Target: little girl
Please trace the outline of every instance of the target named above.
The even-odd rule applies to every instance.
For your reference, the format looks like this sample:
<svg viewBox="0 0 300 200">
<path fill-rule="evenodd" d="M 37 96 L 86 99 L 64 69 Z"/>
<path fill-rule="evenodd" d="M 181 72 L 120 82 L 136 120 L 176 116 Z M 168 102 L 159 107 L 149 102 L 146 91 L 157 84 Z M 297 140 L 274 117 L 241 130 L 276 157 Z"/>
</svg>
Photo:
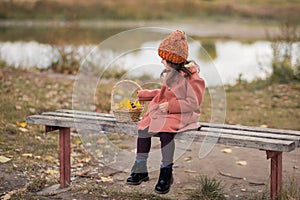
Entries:
<svg viewBox="0 0 300 200">
<path fill-rule="evenodd" d="M 162 163 L 160 169 L 160 173 L 158 181 L 155 187 L 155 191 L 160 194 L 168 193 L 173 182 L 172 170 L 175 147 L 174 137 L 177 133 L 189 130 L 196 130 L 200 127 L 197 123 L 200 116 L 200 111 L 199 107 L 202 101 L 205 89 L 205 84 L 203 79 L 198 76 L 199 68 L 193 61 L 187 61 L 188 53 L 188 45 L 186 36 L 183 31 L 177 30 L 164 39 L 159 46 L 158 53 L 162 59 L 162 63 L 165 67 L 161 75 L 164 79 L 161 89 L 149 90 L 142 90 L 138 92 L 138 97 L 140 101 L 150 101 L 147 112 L 143 115 L 142 119 L 138 124 L 138 134 L 136 160 L 132 169 L 130 177 L 127 180 L 127 184 L 138 185 L 145 181 L 149 180 L 147 168 L 147 160 L 151 145 L 151 136 L 156 135 L 160 136 L 162 157 Z"/>
</svg>

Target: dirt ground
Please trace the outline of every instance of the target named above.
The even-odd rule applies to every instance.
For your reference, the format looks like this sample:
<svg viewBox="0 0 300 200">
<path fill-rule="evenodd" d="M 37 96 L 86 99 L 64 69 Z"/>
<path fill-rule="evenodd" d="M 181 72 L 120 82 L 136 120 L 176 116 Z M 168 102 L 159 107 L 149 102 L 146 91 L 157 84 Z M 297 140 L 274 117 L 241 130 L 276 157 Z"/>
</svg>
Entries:
<svg viewBox="0 0 300 200">
<path fill-rule="evenodd" d="M 232 147 L 228 147 L 221 145 L 215 145 L 211 152 L 205 158 L 201 159 L 198 156 L 201 143 L 189 143 L 187 148 L 183 150 L 184 153 L 175 161 L 174 174 L 174 183 L 169 193 L 161 196 L 173 199 L 187 199 L 190 193 L 196 189 L 199 185 L 199 177 L 206 176 L 221 181 L 223 187 L 226 195 L 227 199 L 243 199 L 268 192 L 269 188 L 270 161 L 266 159 L 266 153 L 255 149 Z M 155 194 L 154 189 L 158 177 L 159 171 L 154 169 L 156 167 L 151 165 L 149 170 L 150 181 L 144 182 L 138 186 L 132 186 L 124 184 L 129 173 L 111 168 L 107 166 L 100 165 L 92 159 L 81 171 L 88 171 L 82 176 L 74 177 L 74 174 L 79 174 L 72 169 L 72 179 L 71 188 L 64 190 L 58 190 L 57 185 L 43 190 L 34 194 L 40 197 L 39 199 L 72 199 L 76 200 L 85 199 L 95 199 L 91 190 L 86 189 L 82 191 L 80 188 L 90 184 L 103 184 L 106 188 L 124 192 L 132 192 L 137 191 L 142 193 Z M 284 191 L 289 189 L 287 185 L 291 183 L 293 177 L 299 187 L 300 183 L 300 149 L 292 152 L 283 154 L 283 169 Z M 26 175 L 16 171 L 8 171 L 12 167 L 10 163 L 0 165 L 1 178 L 0 181 L 1 184 L 0 189 L 1 192 L 16 190 L 18 188 L 23 188 L 27 184 Z M 110 181 L 104 181 L 100 182 L 98 178 L 93 178 L 94 173 L 99 174 L 103 177 L 109 177 Z M 112 199 L 109 194 L 104 193 L 102 199 Z M 158 149 L 155 141 L 152 150 L 155 151 Z M 224 153 L 223 149 L 230 149 L 231 153 Z M 134 146 L 134 137 L 126 141 L 132 141 L 131 145 Z M 176 144 L 178 149 L 183 147 L 177 141 Z M 246 161 L 241 164 L 236 163 L 240 161 Z M 128 161 L 128 167 L 132 164 Z M 59 193 L 54 195 L 53 193 Z"/>
<path fill-rule="evenodd" d="M 269 191 L 269 187 L 270 161 L 266 159 L 266 153 L 255 149 L 231 147 L 232 153 L 223 153 L 222 150 L 228 147 L 221 145 L 216 145 L 210 153 L 204 159 L 199 159 L 199 153 L 200 143 L 193 143 L 179 159 L 175 161 L 174 178 L 174 183 L 170 192 L 166 196 L 175 199 L 186 199 L 192 190 L 199 186 L 199 176 L 207 176 L 221 181 L 226 195 L 228 199 L 244 199 L 263 192 Z M 290 178 L 294 177 L 300 185 L 300 148 L 299 150 L 289 153 L 284 153 L 283 160 L 283 175 L 284 183 L 289 184 Z M 124 182 L 128 176 L 128 173 L 122 173 L 116 174 L 113 178 L 120 181 L 116 182 L 112 187 L 119 187 L 123 190 L 130 190 L 135 189 L 149 193 L 153 192 L 154 187 L 156 183 L 159 172 L 157 170 L 150 173 L 150 181 L 142 184 L 139 186 L 127 186 Z M 247 165 L 238 165 L 237 161 L 246 161 Z"/>
</svg>

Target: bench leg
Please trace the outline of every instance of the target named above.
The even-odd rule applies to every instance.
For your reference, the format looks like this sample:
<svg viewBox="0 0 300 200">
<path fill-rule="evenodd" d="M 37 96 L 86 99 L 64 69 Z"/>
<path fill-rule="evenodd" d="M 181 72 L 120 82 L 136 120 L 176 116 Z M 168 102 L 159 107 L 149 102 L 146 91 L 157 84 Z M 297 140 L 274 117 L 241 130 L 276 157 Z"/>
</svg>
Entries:
<svg viewBox="0 0 300 200">
<path fill-rule="evenodd" d="M 266 151 L 267 155 L 267 159 L 271 158 L 271 177 L 270 184 L 270 197 L 272 200 L 277 198 L 281 193 L 282 181 L 282 152 L 272 151 Z"/>
<path fill-rule="evenodd" d="M 70 128 L 60 128 L 59 130 L 59 134 L 60 162 L 60 187 L 63 188 L 68 187 L 70 184 Z"/>
</svg>

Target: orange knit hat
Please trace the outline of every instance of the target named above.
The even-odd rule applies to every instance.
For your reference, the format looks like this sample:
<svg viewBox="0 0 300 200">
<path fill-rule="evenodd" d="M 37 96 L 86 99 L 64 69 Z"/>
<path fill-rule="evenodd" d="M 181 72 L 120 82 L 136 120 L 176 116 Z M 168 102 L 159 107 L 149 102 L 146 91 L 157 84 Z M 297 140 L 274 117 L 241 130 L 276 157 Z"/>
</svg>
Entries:
<svg viewBox="0 0 300 200">
<path fill-rule="evenodd" d="M 187 38 L 184 32 L 180 30 L 176 30 L 176 31 L 172 33 L 163 40 L 160 44 L 158 49 L 158 53 L 161 58 L 166 60 L 177 64 L 182 63 L 186 61 L 188 56 L 188 47 Z"/>
</svg>

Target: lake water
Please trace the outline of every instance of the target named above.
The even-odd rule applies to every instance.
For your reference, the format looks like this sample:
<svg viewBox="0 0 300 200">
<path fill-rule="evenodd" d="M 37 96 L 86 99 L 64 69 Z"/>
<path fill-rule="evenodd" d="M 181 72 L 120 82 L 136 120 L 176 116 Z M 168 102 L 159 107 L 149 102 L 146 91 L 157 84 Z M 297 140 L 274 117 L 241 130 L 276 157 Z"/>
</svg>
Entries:
<svg viewBox="0 0 300 200">
<path fill-rule="evenodd" d="M 101 73 L 105 73 L 112 69 L 119 68 L 125 68 L 128 72 L 123 76 L 137 76 L 145 74 L 145 73 L 157 78 L 162 70 L 161 60 L 157 54 L 157 48 L 161 40 L 166 34 L 161 35 L 153 34 L 137 33 L 135 31 L 122 34 L 108 38 L 96 45 L 73 44 L 51 44 L 43 42 L 38 42 L 34 40 L 24 41 L 0 42 L 0 60 L 12 67 L 21 68 L 27 68 L 36 67 L 42 69 L 51 67 L 53 63 L 60 62 L 62 57 L 62 51 L 70 60 L 75 59 L 84 65 L 88 64 L 103 69 Z M 273 51 L 271 46 L 271 42 L 260 40 L 249 43 L 245 43 L 235 40 L 212 40 L 208 41 L 194 40 L 189 37 L 189 59 L 195 60 L 200 67 L 202 75 L 208 86 L 212 86 L 226 84 L 233 84 L 240 78 L 251 81 L 257 78 L 265 78 L 267 74 L 271 72 L 271 65 L 273 57 Z M 292 63 L 296 63 L 299 58 L 300 52 L 299 43 L 294 43 L 292 51 Z"/>
</svg>

